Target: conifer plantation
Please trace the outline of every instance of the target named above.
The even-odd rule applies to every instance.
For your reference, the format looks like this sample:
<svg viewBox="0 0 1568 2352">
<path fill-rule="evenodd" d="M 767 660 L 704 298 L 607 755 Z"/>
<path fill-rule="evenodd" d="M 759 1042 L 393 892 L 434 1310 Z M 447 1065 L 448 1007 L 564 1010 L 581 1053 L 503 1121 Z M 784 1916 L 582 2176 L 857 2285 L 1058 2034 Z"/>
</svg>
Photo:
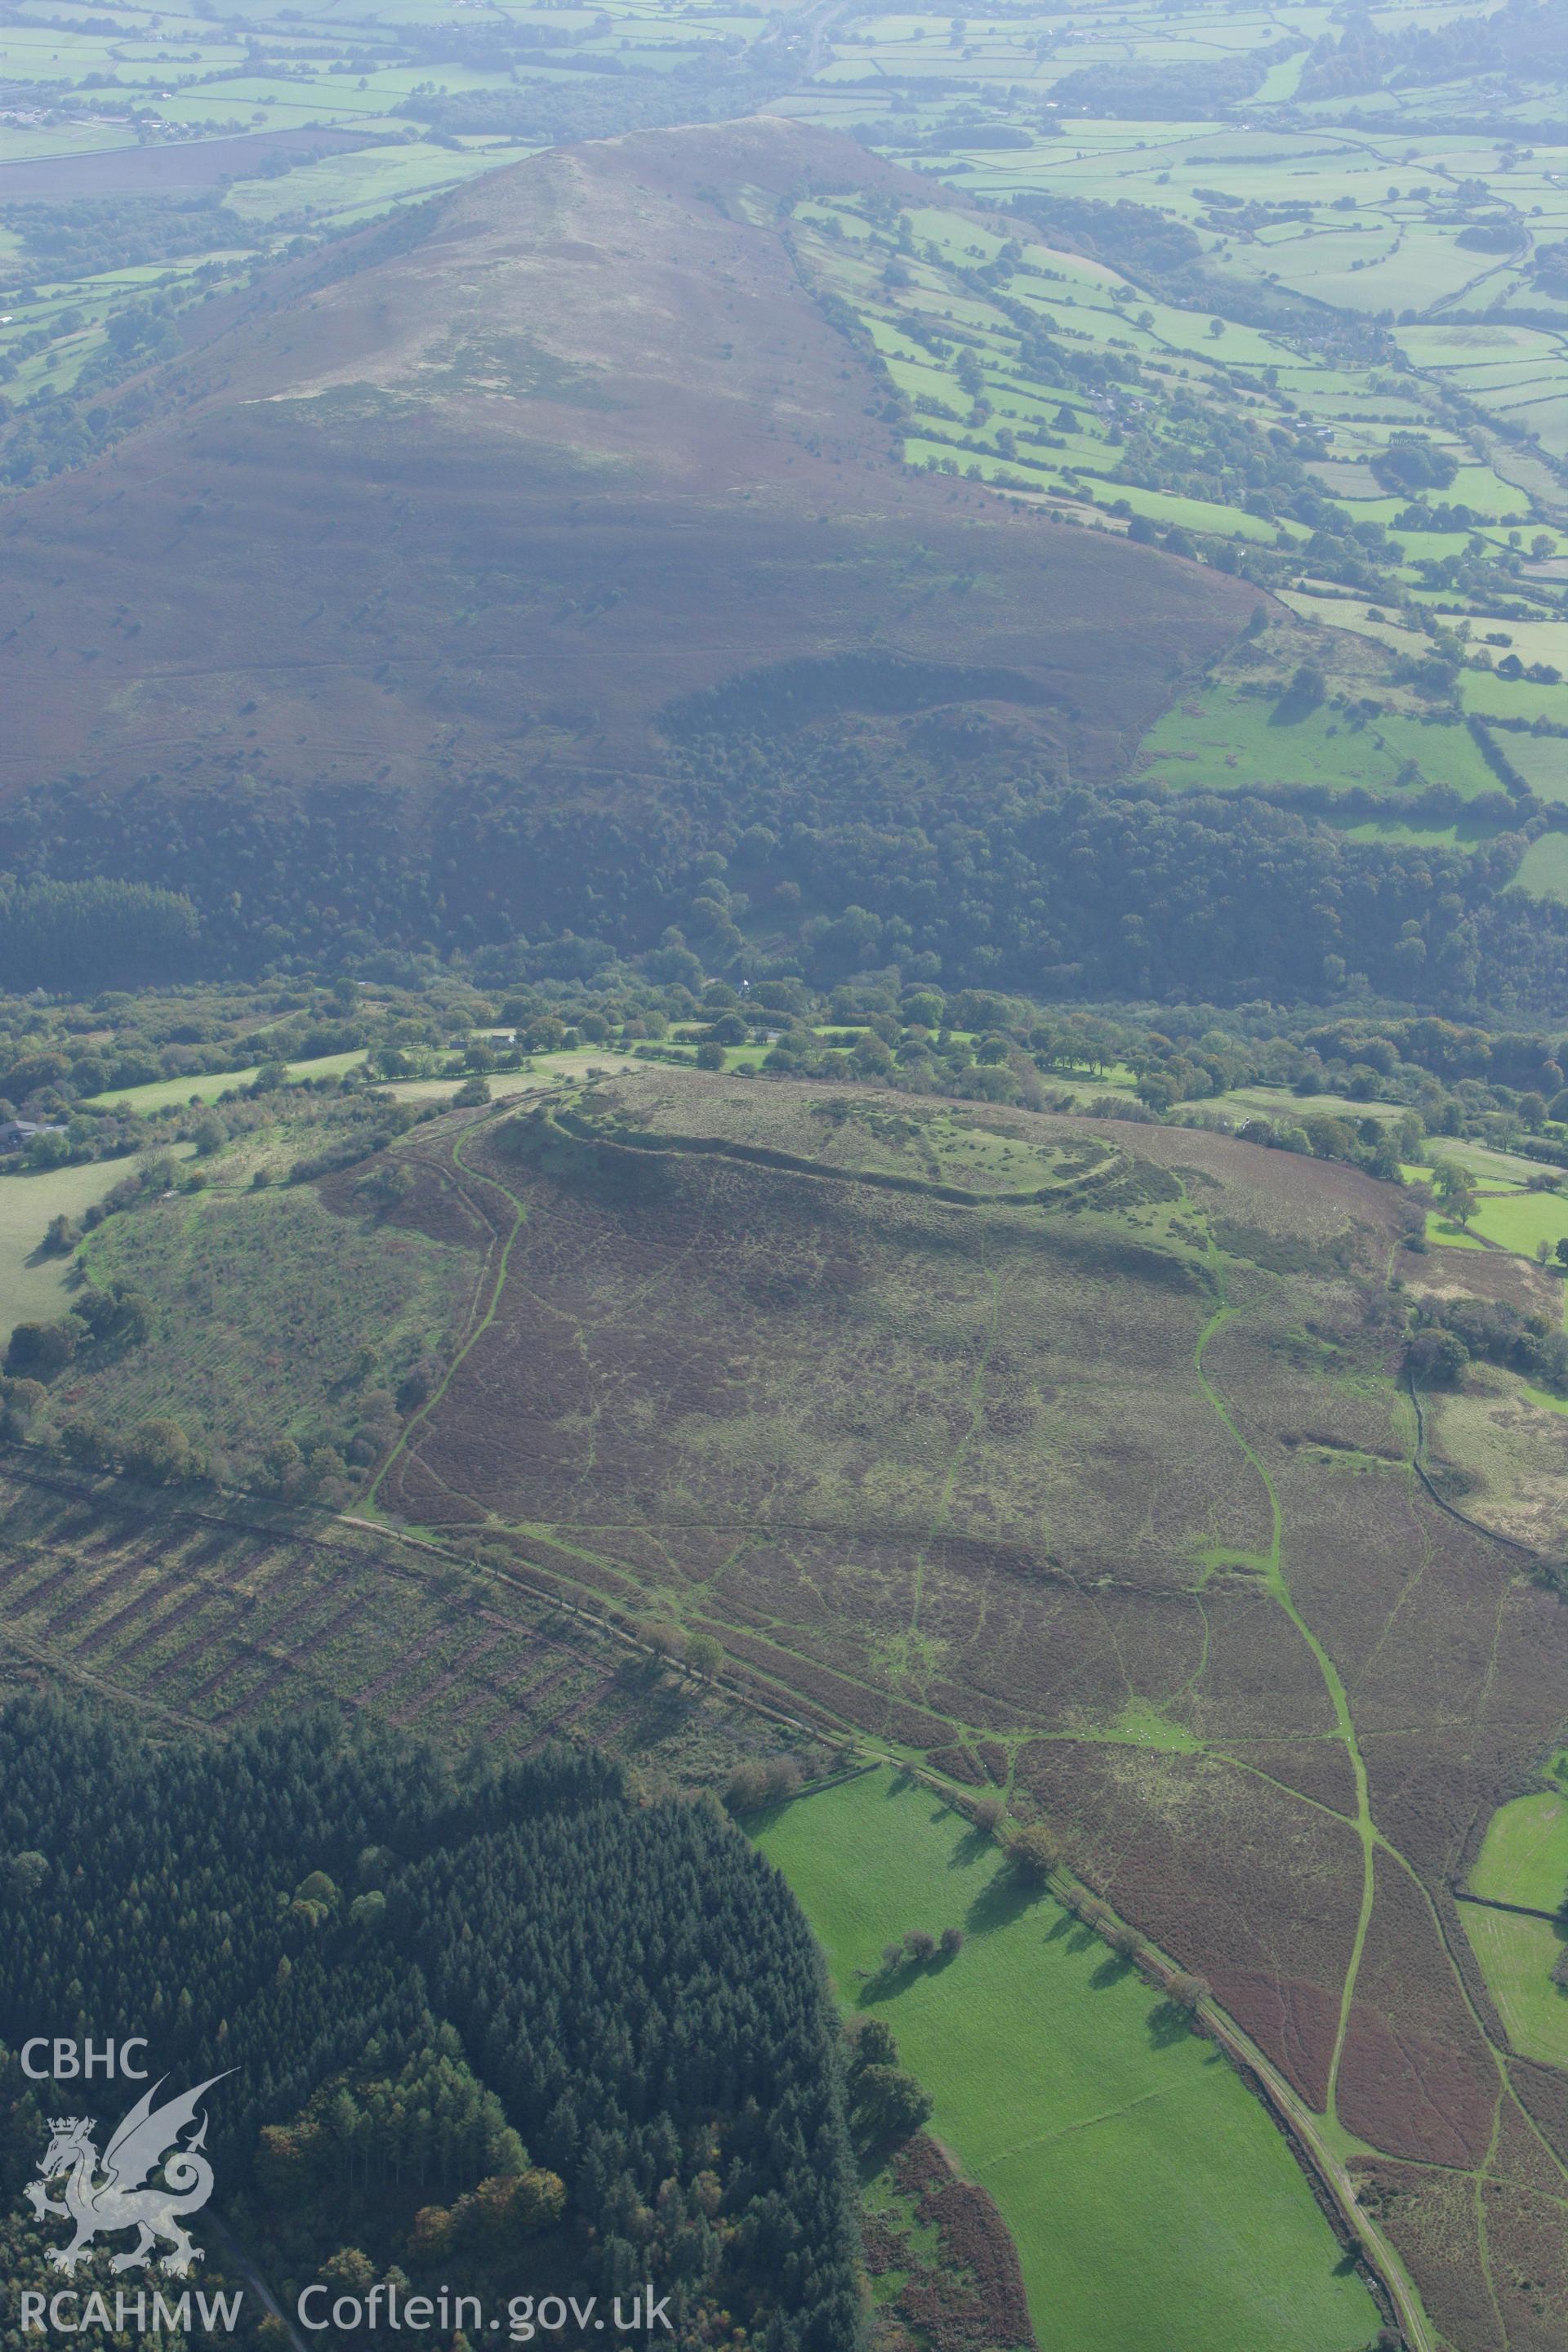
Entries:
<svg viewBox="0 0 1568 2352">
<path fill-rule="evenodd" d="M 223 2074 L 205 2102 L 221 2228 L 204 2283 L 246 2258 L 290 2312 L 311 2282 L 359 2295 L 375 2283 L 479 2294 L 635 2297 L 649 2279 L 668 2302 L 668 2342 L 782 2352 L 849 2352 L 859 2341 L 856 2238 L 838 2031 L 810 1931 L 783 1880 L 710 1803 L 637 1802 L 616 1764 L 559 1748 L 525 1764 L 451 1772 L 405 1738 L 320 1716 L 263 1725 L 225 1745 L 149 1746 L 127 1723 L 80 1706 L 24 1697 L 0 1714 L 0 2037 L 13 2053 L 37 2032 L 101 2040 L 142 2020 L 170 2093 Z M 62 2098 L 113 2129 L 139 2086 L 98 2082 L 14 2095 L 0 2119 L 0 2191 L 16 2207 Z M 242 2341 L 276 2341 L 258 2300 L 249 2295 Z M 7 2251 L 44 2284 L 39 2251 L 58 2233 Z"/>
</svg>

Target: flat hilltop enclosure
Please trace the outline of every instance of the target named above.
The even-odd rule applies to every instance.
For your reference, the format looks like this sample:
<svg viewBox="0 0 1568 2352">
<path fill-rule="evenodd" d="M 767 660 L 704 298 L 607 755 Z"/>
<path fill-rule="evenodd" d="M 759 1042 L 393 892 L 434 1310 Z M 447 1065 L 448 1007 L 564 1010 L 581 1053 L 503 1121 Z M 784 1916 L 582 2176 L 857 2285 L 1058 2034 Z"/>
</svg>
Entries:
<svg viewBox="0 0 1568 2352">
<path fill-rule="evenodd" d="M 14 789 L 67 770 L 112 793 L 144 774 L 207 776 L 228 762 L 283 788 L 366 788 L 416 808 L 502 761 L 548 803 L 590 773 L 606 794 L 631 795 L 684 699 L 749 677 L 789 683 L 803 664 L 823 708 L 910 709 L 970 702 L 1014 712 L 1027 736 L 1086 777 L 1114 770 L 1168 696 L 1170 677 L 1233 640 L 1257 604 L 1253 590 L 1121 542 L 1060 532 L 983 496 L 900 476 L 868 361 L 797 266 L 788 214 L 795 198 L 866 177 L 896 191 L 909 177 L 835 135 L 767 118 L 547 152 L 314 256 L 193 321 L 191 349 L 157 373 L 142 423 L 96 465 L 38 488 L 5 523 L 0 619 L 8 718 L 0 781 Z"/>
</svg>

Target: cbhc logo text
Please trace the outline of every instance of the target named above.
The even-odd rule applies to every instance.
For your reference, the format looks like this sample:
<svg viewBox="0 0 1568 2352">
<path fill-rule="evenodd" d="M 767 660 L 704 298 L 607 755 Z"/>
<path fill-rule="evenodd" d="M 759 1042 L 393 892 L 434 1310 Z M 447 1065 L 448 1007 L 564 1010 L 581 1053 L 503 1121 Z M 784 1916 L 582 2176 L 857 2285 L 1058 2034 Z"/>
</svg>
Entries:
<svg viewBox="0 0 1568 2352">
<path fill-rule="evenodd" d="M 147 2046 L 145 2039 L 132 2037 L 117 2043 L 112 2039 L 100 2042 L 39 2036 L 29 2039 L 21 2046 L 20 2058 L 23 2073 L 32 2080 L 89 2081 L 100 2074 L 106 2079 L 147 2080 L 148 2071 L 144 2065 L 133 2063 L 132 2058 L 143 2056 Z M 48 2063 L 34 2063 L 34 2053 L 45 2053 Z"/>
</svg>

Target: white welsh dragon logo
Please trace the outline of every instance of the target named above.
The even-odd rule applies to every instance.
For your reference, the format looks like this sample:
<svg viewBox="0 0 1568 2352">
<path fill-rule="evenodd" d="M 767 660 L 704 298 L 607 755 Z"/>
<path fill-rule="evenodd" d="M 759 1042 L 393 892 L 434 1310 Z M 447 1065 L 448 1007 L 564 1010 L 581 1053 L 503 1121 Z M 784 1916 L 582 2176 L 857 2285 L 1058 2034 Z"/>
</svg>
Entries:
<svg viewBox="0 0 1568 2352">
<path fill-rule="evenodd" d="M 57 2216 L 73 2221 L 76 2234 L 68 2244 L 47 2251 L 49 2264 L 72 2275 L 97 2237 L 133 2229 L 139 2232 L 137 2244 L 110 2263 L 114 2273 L 149 2266 L 160 2240 L 171 2247 L 160 2264 L 166 2273 L 182 2277 L 203 2257 L 180 2219 L 202 2209 L 215 2187 L 212 2168 L 205 2155 L 205 2116 L 192 2140 L 181 2147 L 178 2135 L 195 2119 L 200 2101 L 221 2074 L 153 2109 L 152 2102 L 165 2077 L 145 2093 L 120 2123 L 100 2160 L 90 2117 L 51 2118 L 51 2138 L 36 2179 L 24 2192 L 38 2219 Z M 50 2198 L 47 2185 L 64 2176 L 61 2198 Z M 149 2182 L 161 2170 L 162 2185 Z"/>
</svg>

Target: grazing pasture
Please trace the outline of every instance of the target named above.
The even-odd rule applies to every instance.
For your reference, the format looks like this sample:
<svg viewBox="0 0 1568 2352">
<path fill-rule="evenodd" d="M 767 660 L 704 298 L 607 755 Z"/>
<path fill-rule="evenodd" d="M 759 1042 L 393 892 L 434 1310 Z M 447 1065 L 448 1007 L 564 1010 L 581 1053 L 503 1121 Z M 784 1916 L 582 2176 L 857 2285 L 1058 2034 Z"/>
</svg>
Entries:
<svg viewBox="0 0 1568 2352">
<path fill-rule="evenodd" d="M 1481 1192 L 1470 1222 L 1471 1228 L 1484 1239 L 1525 1255 L 1533 1255 L 1542 1242 L 1553 1252 L 1558 1240 L 1568 1235 L 1568 1199 L 1552 1192 L 1533 1192 L 1515 1191 L 1500 1193 Z"/>
<path fill-rule="evenodd" d="M 1498 1809 L 1488 1826 L 1483 1844 L 1468 1874 L 1469 1889 L 1479 1897 L 1554 1912 L 1568 1899 L 1568 1796 L 1557 1789 L 1513 1800 Z"/>
<path fill-rule="evenodd" d="M 1337 793 L 1361 789 L 1398 804 L 1398 798 L 1435 786 L 1468 800 L 1498 792 L 1498 782 L 1466 730 L 1394 715 L 1356 719 L 1321 703 L 1310 705 L 1289 694 L 1258 697 L 1216 684 L 1182 700 L 1142 740 L 1140 761 L 1176 787 L 1227 790 L 1319 785 Z"/>
<path fill-rule="evenodd" d="M 1568 802 L 1568 738 L 1523 736 L 1511 731 L 1502 739 L 1508 759 L 1524 779 L 1531 791 L 1542 801 L 1559 803 Z"/>
<path fill-rule="evenodd" d="M 216 1103 L 225 1093 L 254 1084 L 263 1066 L 255 1064 L 238 1070 L 152 1082 L 88 1100 L 89 1108 L 125 1108 L 143 1117 L 195 1102 Z M 365 1057 L 362 1050 L 286 1064 L 287 1079 L 295 1082 L 321 1077 L 336 1077 L 363 1064 Z"/>
<path fill-rule="evenodd" d="M 1519 1916 L 1468 1904 L 1460 1906 L 1464 1927 L 1512 2047 L 1521 2056 L 1554 2068 L 1568 2068 L 1568 1990 L 1552 1981 L 1552 1970 L 1568 1944 L 1568 1930 L 1550 1921 Z"/>
<path fill-rule="evenodd" d="M 996 1847 L 920 1784 L 883 1769 L 798 1801 L 766 1819 L 756 1842 L 787 1877 L 824 1946 L 844 2010 L 884 2021 L 936 2104 L 931 2127 L 966 2175 L 994 2197 L 1015 2238 L 1038 2341 L 1071 2343 L 1075 2352 L 1256 2352 L 1260 2338 L 1302 2352 L 1360 2352 L 1378 2322 L 1364 2285 L 1347 2263 L 1276 2126 L 1216 2051 L 1125 1962 L 1048 1896 L 1031 1895 L 1013 1880 Z M 886 1968 L 881 1948 L 916 1927 L 936 1935 L 954 1927 L 966 1939 L 952 1960 Z"/>
</svg>

